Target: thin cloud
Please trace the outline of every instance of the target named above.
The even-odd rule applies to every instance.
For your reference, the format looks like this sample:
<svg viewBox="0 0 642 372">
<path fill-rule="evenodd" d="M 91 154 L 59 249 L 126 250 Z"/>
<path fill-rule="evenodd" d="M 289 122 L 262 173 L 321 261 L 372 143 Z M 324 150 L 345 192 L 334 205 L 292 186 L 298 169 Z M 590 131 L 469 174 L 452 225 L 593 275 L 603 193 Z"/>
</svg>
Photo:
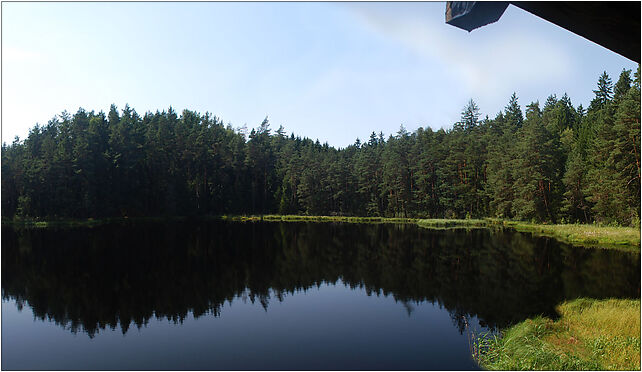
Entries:
<svg viewBox="0 0 642 372">
<path fill-rule="evenodd" d="M 444 18 L 427 17 L 415 9 L 403 12 L 391 12 L 384 8 L 372 5 L 350 7 L 367 28 L 387 40 L 398 43 L 422 58 L 429 64 L 440 66 L 439 74 L 447 74 L 456 87 L 475 97 L 484 97 L 484 101 L 506 101 L 508 92 L 519 90 L 519 87 L 535 84 L 545 85 L 571 74 L 572 58 L 563 48 L 552 40 L 530 33 L 523 29 L 513 30 L 499 34 L 488 29 L 483 29 L 468 33 L 445 24 Z M 497 23 L 486 27 L 498 27 Z"/>
</svg>

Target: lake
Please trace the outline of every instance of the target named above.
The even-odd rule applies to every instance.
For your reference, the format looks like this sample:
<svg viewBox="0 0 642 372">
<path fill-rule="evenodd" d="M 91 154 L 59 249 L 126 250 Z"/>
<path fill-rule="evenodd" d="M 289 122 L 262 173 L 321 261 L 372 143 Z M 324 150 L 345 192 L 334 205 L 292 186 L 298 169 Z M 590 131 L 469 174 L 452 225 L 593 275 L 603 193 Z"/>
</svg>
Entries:
<svg viewBox="0 0 642 372">
<path fill-rule="evenodd" d="M 555 306 L 564 300 L 580 297 L 640 297 L 640 253 L 574 247 L 525 233 L 479 229 L 427 230 L 414 225 L 326 223 L 232 222 L 198 220 L 166 223 L 120 223 L 91 228 L 57 229 L 19 229 L 2 226 L 2 369 L 47 369 L 314 370 L 336 369 L 401 370 L 479 370 L 469 351 L 472 336 L 494 331 L 539 314 L 555 317 Z"/>
</svg>

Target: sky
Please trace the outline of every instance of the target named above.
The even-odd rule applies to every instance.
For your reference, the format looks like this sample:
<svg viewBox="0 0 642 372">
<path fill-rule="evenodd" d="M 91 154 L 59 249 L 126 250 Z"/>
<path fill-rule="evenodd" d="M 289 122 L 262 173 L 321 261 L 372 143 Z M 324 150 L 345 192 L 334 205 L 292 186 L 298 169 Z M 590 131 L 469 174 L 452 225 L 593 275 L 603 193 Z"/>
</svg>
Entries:
<svg viewBox="0 0 642 372">
<path fill-rule="evenodd" d="M 588 107 L 600 74 L 605 70 L 615 82 L 623 68 L 635 70 L 638 64 L 510 4 L 499 21 L 469 33 L 444 23 L 445 3 L 341 2 L 306 3 L 248 2 L 237 3 L 167 2 L 108 3 L 68 2 L 2 2 L 2 142 L 11 143 L 16 135 L 23 139 L 37 122 L 42 126 L 64 110 L 73 114 L 79 109 L 107 112 L 113 102 L 120 110 L 127 104 L 141 114 L 174 108 L 178 113 L 185 109 L 213 114 L 234 127 L 256 128 L 267 115 L 274 131 L 282 124 L 286 132 L 342 147 L 367 139 L 372 131 L 395 134 L 402 124 L 409 132 L 421 127 L 450 129 L 471 97 L 479 105 L 482 116 L 493 117 L 506 106 L 514 91 L 522 107 L 536 100 L 543 104 L 548 96 L 568 94 L 574 105 Z"/>
</svg>

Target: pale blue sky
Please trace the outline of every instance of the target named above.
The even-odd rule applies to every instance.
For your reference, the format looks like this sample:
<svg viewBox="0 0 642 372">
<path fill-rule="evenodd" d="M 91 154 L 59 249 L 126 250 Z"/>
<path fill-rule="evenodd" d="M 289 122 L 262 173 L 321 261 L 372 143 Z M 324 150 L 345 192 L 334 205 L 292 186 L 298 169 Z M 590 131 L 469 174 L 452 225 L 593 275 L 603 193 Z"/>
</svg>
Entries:
<svg viewBox="0 0 642 372">
<path fill-rule="evenodd" d="M 287 131 L 342 147 L 353 143 L 356 138 L 366 139 L 372 131 L 394 134 L 402 123 L 410 132 L 420 127 L 450 128 L 470 97 L 479 104 L 482 114 L 492 117 L 505 106 L 514 90 L 523 106 L 538 99 L 542 104 L 548 95 L 568 93 L 575 105 L 589 106 L 600 73 L 607 70 L 615 83 L 622 68 L 637 69 L 636 63 L 511 5 L 498 22 L 469 33 L 444 23 L 445 3 L 268 3 L 2 3 L 2 141 L 11 142 L 16 134 L 23 138 L 36 123 L 43 124 L 64 110 L 74 113 L 80 106 L 88 110 L 107 111 L 112 102 L 122 109 L 126 103 L 141 113 L 166 109 L 171 106 L 179 112 L 186 108 L 203 113 L 209 111 L 235 126 L 257 127 L 265 116 L 269 116 L 272 128 L 283 125 Z"/>
</svg>

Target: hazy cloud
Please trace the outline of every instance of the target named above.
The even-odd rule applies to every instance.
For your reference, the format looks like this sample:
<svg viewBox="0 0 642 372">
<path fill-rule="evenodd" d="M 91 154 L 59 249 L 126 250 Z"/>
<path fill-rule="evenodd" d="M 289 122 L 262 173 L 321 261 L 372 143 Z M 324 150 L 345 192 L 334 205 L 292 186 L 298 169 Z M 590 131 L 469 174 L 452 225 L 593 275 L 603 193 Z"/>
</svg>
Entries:
<svg viewBox="0 0 642 372">
<path fill-rule="evenodd" d="M 443 3 L 411 5 L 397 10 L 376 4 L 355 4 L 350 7 L 367 28 L 387 40 L 398 43 L 424 59 L 428 65 L 439 66 L 437 73 L 446 74 L 455 86 L 477 99 L 506 101 L 508 93 L 526 85 L 541 84 L 545 85 L 551 81 L 568 76 L 571 71 L 572 62 L 571 57 L 562 46 L 549 39 L 522 29 L 499 30 L 500 22 L 469 33 L 446 24 L 443 15 L 435 17 L 435 12 L 421 11 L 423 7 L 446 7 Z M 534 76 L 538 76 L 540 80 L 535 81 Z"/>
</svg>

